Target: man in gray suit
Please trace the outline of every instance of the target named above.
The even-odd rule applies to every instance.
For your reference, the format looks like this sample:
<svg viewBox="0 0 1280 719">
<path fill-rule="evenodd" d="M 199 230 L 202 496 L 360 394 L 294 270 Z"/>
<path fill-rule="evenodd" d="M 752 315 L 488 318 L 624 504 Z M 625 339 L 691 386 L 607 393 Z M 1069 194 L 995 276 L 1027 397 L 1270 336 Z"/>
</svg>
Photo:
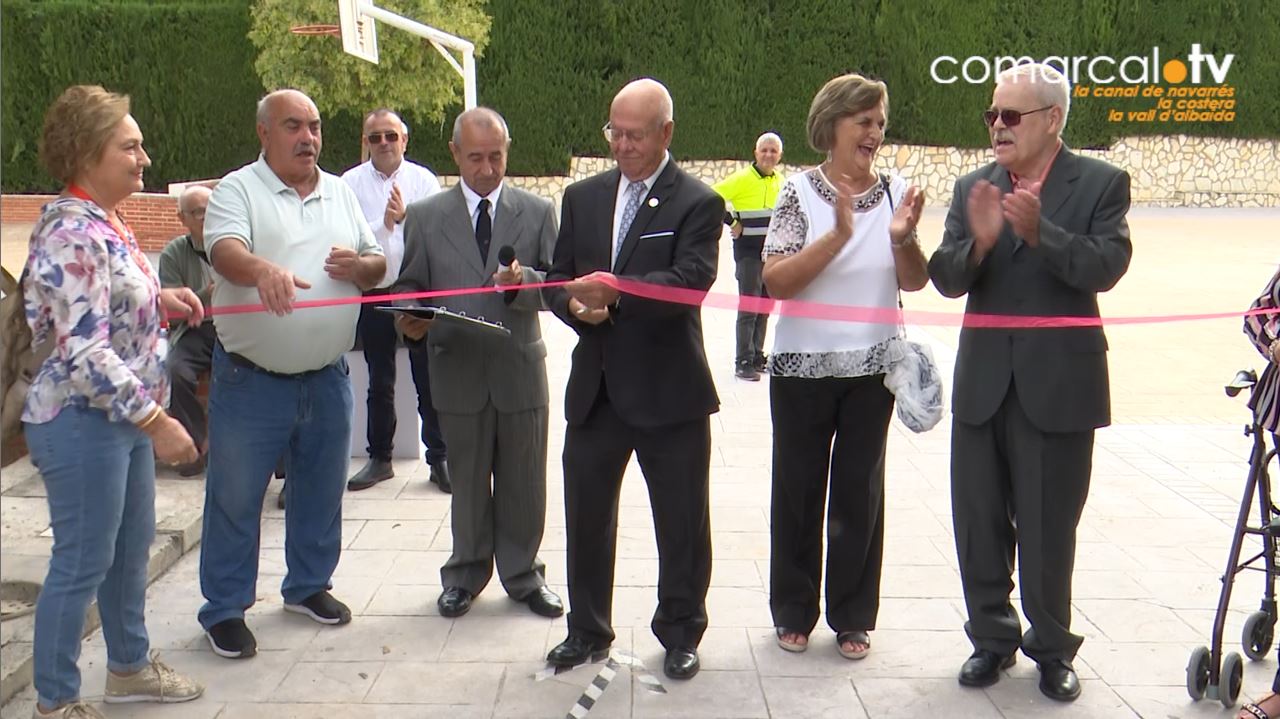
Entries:
<svg viewBox="0 0 1280 719">
<path fill-rule="evenodd" d="M 1019 648 L 1040 666 L 1040 691 L 1053 700 L 1073 701 L 1081 690 L 1072 662 L 1083 638 L 1069 630 L 1076 529 L 1089 491 L 1094 429 L 1110 424 L 1106 339 L 1100 323 L 1091 326 L 1018 329 L 968 326 L 961 330 L 955 373 L 951 471 L 953 521 L 968 619 L 965 628 L 976 650 L 959 671 L 961 685 L 980 687 L 996 682 Z M 1099 317 L 1097 294 L 1113 287 L 1127 270 L 1132 251 L 1126 217 L 1130 202 L 1128 174 L 1104 162 L 1072 153 L 1059 139 L 1069 111 L 1070 84 L 1048 65 L 1026 64 L 1001 72 L 985 119 L 996 161 L 958 180 L 945 225 L 944 240 L 929 262 L 930 277 L 944 296 L 967 295 L 967 315 Z M 1020 567 L 1022 605 L 1030 628 L 1024 635 L 1010 597 L 1015 547 Z"/>
<path fill-rule="evenodd" d="M 414 350 L 429 352 L 432 397 L 449 450 L 448 463 L 453 482 L 452 507 L 453 553 L 440 572 L 444 589 L 436 604 L 444 617 L 462 616 L 492 577 L 494 563 L 506 592 L 541 616 L 556 617 L 564 613 L 560 598 L 545 586 L 544 565 L 537 556 L 544 528 L 548 419 L 548 387 L 538 313 L 542 306 L 539 289 L 505 290 L 440 298 L 433 303 L 467 315 L 500 322 L 511 331 L 509 337 L 399 316 L 396 322 Z M 557 232 L 552 203 L 503 182 L 510 139 L 503 117 L 483 106 L 462 113 L 455 122 L 450 148 L 462 181 L 450 189 L 410 205 L 405 220 L 405 256 L 394 293 L 542 282 L 551 259 Z M 515 259 L 500 267 L 499 258 L 509 246 Z"/>
</svg>

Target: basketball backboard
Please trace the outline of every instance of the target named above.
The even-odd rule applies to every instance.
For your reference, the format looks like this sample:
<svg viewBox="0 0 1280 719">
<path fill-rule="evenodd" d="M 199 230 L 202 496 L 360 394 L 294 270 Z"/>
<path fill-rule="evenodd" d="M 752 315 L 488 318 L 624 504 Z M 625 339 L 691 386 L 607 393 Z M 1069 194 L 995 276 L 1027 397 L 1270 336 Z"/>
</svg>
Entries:
<svg viewBox="0 0 1280 719">
<path fill-rule="evenodd" d="M 338 0 L 340 27 L 343 49 L 347 53 L 376 64 L 379 62 L 376 35 L 376 27 L 374 18 L 362 12 L 362 5 L 367 4 L 361 0 Z"/>
</svg>

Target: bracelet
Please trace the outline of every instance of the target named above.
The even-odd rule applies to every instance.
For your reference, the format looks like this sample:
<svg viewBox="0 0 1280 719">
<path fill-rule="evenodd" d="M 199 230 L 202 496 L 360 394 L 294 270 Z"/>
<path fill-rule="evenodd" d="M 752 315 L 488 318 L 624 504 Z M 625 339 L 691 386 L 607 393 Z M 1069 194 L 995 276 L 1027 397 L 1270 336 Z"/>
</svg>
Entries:
<svg viewBox="0 0 1280 719">
<path fill-rule="evenodd" d="M 914 228 L 903 242 L 896 242 L 891 239 L 890 243 L 892 248 L 899 249 L 908 247 L 914 245 L 918 245 L 918 237 L 917 232 Z"/>
<path fill-rule="evenodd" d="M 163 411 L 161 407 L 157 405 L 149 415 L 142 421 L 136 424 L 137 428 L 141 430 L 145 430 L 149 426 L 155 422 L 163 413 Z"/>
</svg>

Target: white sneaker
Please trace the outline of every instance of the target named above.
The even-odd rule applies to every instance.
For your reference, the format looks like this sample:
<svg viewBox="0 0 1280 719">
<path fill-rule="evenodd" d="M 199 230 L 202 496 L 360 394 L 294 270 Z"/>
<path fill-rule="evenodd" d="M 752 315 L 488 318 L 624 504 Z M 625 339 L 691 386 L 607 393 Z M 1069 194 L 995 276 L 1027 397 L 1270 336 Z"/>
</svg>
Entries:
<svg viewBox="0 0 1280 719">
<path fill-rule="evenodd" d="M 133 675 L 122 677 L 108 671 L 105 691 L 103 701 L 109 703 L 149 702 L 174 703 L 190 701 L 202 695 L 204 686 L 178 673 L 158 660 L 153 651 L 149 665 Z"/>
</svg>

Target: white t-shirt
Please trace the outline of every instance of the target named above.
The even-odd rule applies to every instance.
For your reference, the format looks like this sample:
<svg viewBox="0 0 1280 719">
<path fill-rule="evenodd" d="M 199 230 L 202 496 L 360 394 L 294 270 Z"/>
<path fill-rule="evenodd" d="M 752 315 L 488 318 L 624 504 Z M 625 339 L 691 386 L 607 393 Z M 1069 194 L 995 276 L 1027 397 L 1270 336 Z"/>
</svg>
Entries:
<svg viewBox="0 0 1280 719">
<path fill-rule="evenodd" d="M 253 254 L 282 267 L 311 284 L 311 289 L 296 289 L 296 301 L 360 297 L 362 291 L 352 282 L 331 279 L 324 270 L 325 259 L 333 247 L 354 249 L 360 256 L 383 253 L 364 218 L 354 192 L 338 177 L 320 170 L 316 189 L 305 199 L 279 179 L 261 155 L 257 161 L 230 173 L 219 182 L 210 199 L 205 220 L 205 245 L 211 259 L 217 243 L 230 239 L 241 241 Z M 297 309 L 281 318 L 265 311 L 214 316 L 220 342 L 228 352 L 240 354 L 266 370 L 290 374 L 323 368 L 339 359 L 353 344 L 359 309 L 359 304 Z M 213 307 L 261 303 L 256 287 L 235 285 L 214 271 Z"/>
<path fill-rule="evenodd" d="M 348 184 L 356 194 L 364 216 L 387 259 L 387 271 L 377 288 L 390 287 L 397 278 L 401 269 L 404 253 L 403 224 L 398 222 L 391 231 L 386 228 L 384 220 L 386 206 L 391 194 L 393 184 L 399 187 L 404 207 L 441 191 L 441 187 L 436 176 L 425 167 L 404 159 L 396 171 L 389 176 L 378 171 L 370 160 L 351 168 L 342 175 L 342 180 Z"/>
<path fill-rule="evenodd" d="M 808 284 L 792 300 L 855 307 L 898 309 L 898 283 L 889 232 L 892 211 L 881 182 L 854 198 L 854 234 L 830 263 Z M 776 324 L 769 371 L 774 375 L 800 377 L 857 377 L 882 373 L 888 370 L 887 356 L 888 341 L 898 334 L 898 322 L 849 321 L 791 316 L 783 313 Z M 788 178 L 779 194 L 762 255 L 793 255 L 834 228 L 836 191 L 818 168 Z M 906 183 L 896 175 L 890 177 L 890 190 L 895 208 L 905 193 Z"/>
</svg>

